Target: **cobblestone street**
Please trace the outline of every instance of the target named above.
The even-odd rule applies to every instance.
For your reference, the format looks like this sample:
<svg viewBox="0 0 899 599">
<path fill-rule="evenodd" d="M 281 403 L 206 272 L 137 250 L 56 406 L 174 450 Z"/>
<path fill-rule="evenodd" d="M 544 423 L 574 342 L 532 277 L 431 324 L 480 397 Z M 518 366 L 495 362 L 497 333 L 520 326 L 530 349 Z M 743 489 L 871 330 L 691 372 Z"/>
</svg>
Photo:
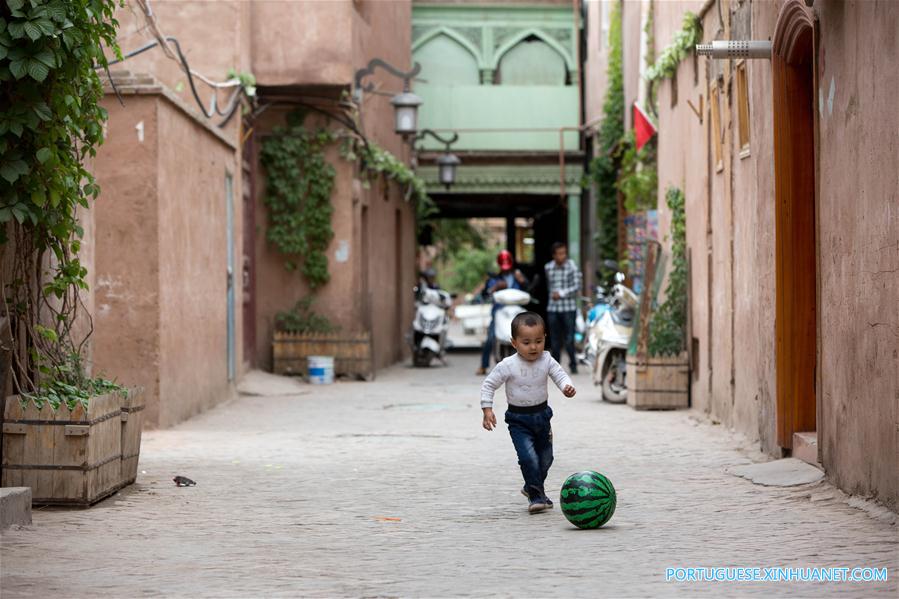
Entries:
<svg viewBox="0 0 899 599">
<path fill-rule="evenodd" d="M 847 504 L 846 497 L 826 483 L 789 488 L 762 487 L 725 473 L 727 467 L 763 459 L 757 452 L 735 449 L 736 442 L 722 427 L 698 422 L 686 412 L 642 412 L 602 403 L 585 374 L 577 376 L 578 397 L 566 401 L 552 385 L 556 458 L 546 489 L 553 498 L 567 474 L 588 468 L 605 472 L 618 489 L 618 509 L 606 528 L 581 532 L 568 524 L 559 510 L 529 516 L 514 452 L 504 426 L 491 434 L 481 429 L 474 354 L 450 355 L 451 366 L 416 371 L 402 364 L 380 373 L 375 383 L 342 382 L 294 396 L 242 396 L 174 428 L 145 433 L 138 483 L 88 510 L 36 509 L 33 527 L 4 531 L 2 546 L 2 597 L 193 596 L 694 596 L 747 595 L 897 597 L 899 549 L 896 525 Z M 888 583 L 666 583 L 665 568 L 675 566 L 888 566 Z M 177 473 L 198 481 L 197 487 L 178 488 L 170 481 Z"/>
</svg>

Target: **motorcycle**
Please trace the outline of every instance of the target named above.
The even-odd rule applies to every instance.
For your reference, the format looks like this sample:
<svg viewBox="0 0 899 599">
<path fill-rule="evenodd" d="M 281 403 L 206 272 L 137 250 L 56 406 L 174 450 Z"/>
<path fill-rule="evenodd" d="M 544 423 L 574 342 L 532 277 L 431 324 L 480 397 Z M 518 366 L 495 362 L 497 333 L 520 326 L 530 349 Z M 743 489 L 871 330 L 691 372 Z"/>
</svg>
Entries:
<svg viewBox="0 0 899 599">
<path fill-rule="evenodd" d="M 602 385 L 602 399 L 611 403 L 623 403 L 627 400 L 626 359 L 628 347 L 633 330 L 635 313 L 638 305 L 638 296 L 630 289 L 623 284 L 625 278 L 624 274 L 619 272 L 615 276 L 616 283 L 613 287 L 607 308 L 598 310 L 598 316 L 590 330 L 592 341 L 595 345 L 595 360 L 593 364 L 593 379 L 595 385 Z"/>
<path fill-rule="evenodd" d="M 417 285 L 414 289 L 416 312 L 413 321 L 412 333 L 408 338 L 412 352 L 412 362 L 414 367 L 428 367 L 435 357 L 446 365 L 445 356 L 447 345 L 447 333 L 449 326 L 448 311 L 452 304 L 452 297 L 448 292 Z"/>
<path fill-rule="evenodd" d="M 597 324 L 601 316 L 607 311 L 611 309 L 606 291 L 602 286 L 596 286 L 594 292 L 595 294 L 593 304 L 586 313 L 584 338 L 582 351 L 579 355 L 579 362 L 587 366 L 592 368 L 599 352 L 600 334 Z M 583 297 L 585 304 L 588 302 L 589 298 Z"/>
<path fill-rule="evenodd" d="M 511 325 L 514 318 L 519 314 L 526 311 L 525 307 L 533 301 L 531 294 L 526 291 L 508 288 L 494 292 L 493 301 L 500 305 L 494 316 L 494 348 L 493 353 L 496 364 L 516 351 L 511 344 L 512 336 Z"/>
</svg>

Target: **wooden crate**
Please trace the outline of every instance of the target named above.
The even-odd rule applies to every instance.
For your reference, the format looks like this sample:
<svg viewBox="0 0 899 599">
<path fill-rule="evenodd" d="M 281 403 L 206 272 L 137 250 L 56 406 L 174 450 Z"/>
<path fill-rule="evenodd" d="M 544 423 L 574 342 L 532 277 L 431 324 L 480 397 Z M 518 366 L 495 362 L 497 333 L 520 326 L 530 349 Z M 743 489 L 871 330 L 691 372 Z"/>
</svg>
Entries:
<svg viewBox="0 0 899 599">
<path fill-rule="evenodd" d="M 4 409 L 3 438 L 2 486 L 16 486 L 31 487 L 33 504 L 88 506 L 111 494 L 121 487 L 121 397 L 117 394 L 107 394 L 91 398 L 87 410 L 79 404 L 71 411 L 64 407 L 54 411 L 47 404 L 40 410 L 30 402 L 23 408 L 17 396 L 8 397 Z"/>
<path fill-rule="evenodd" d="M 669 357 L 650 357 L 643 363 L 639 363 L 635 356 L 627 356 L 627 404 L 639 410 L 689 408 L 689 364 L 687 354 Z"/>
<path fill-rule="evenodd" d="M 121 446 L 122 450 L 121 469 L 121 482 L 123 486 L 131 484 L 135 482 L 137 474 L 145 404 L 142 389 L 129 389 L 127 397 L 121 397 Z"/>
<path fill-rule="evenodd" d="M 273 343 L 273 369 L 276 374 L 307 376 L 307 357 L 312 356 L 334 356 L 335 375 L 356 376 L 370 381 L 374 379 L 374 371 L 372 358 L 371 337 L 369 333 L 362 333 L 350 335 L 341 333 L 315 334 L 304 334 L 280 332 L 275 331 Z"/>
</svg>

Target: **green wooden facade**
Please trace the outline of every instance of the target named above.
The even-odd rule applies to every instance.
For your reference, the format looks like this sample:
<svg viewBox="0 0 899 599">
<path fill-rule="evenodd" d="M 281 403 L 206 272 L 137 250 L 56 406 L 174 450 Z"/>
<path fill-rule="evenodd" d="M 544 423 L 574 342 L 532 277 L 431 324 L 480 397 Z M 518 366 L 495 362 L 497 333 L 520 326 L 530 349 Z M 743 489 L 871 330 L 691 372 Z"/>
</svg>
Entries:
<svg viewBox="0 0 899 599">
<path fill-rule="evenodd" d="M 578 87 L 575 22 L 571 7 L 566 5 L 520 5 L 425 4 L 413 6 L 412 58 L 422 64 L 421 81 L 415 82 L 414 91 L 424 99 L 420 117 L 420 128 L 463 130 L 455 147 L 464 150 L 509 151 L 559 151 L 559 127 L 576 127 L 578 123 Z M 566 132 L 565 149 L 577 150 L 576 132 Z M 438 149 L 440 145 L 428 140 L 424 148 Z M 466 129 L 487 130 L 480 133 L 468 133 Z"/>
<path fill-rule="evenodd" d="M 558 204 L 563 193 L 570 254 L 578 259 L 581 216 L 580 206 L 582 162 L 568 158 L 563 175 L 559 166 L 559 149 L 569 154 L 579 152 L 577 130 L 559 131 L 578 127 L 579 91 L 576 20 L 571 4 L 513 4 L 430 3 L 413 5 L 412 55 L 423 67 L 413 89 L 424 101 L 419 113 L 419 128 L 443 132 L 458 131 L 460 140 L 452 147 L 464 160 L 457 172 L 457 183 L 448 191 L 438 184 L 436 168 L 424 161 L 419 169 L 431 192 L 447 199 L 465 194 L 507 196 L 521 194 L 545 197 L 546 206 Z M 427 137 L 418 146 L 426 151 L 442 151 L 442 145 Z M 514 155 L 528 155 L 528 163 L 514 164 Z"/>
</svg>

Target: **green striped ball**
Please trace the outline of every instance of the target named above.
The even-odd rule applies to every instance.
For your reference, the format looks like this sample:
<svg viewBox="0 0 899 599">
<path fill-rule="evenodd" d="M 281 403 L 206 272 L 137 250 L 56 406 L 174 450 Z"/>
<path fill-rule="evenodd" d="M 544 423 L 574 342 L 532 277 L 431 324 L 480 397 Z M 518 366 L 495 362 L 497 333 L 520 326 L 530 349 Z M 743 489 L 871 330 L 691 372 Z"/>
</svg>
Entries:
<svg viewBox="0 0 899 599">
<path fill-rule="evenodd" d="M 562 511 L 568 521 L 579 528 L 586 529 L 594 529 L 602 526 L 613 516 L 616 506 L 616 492 L 611 482 L 602 474 L 592 471 L 583 471 L 571 475 L 565 481 L 562 487 L 560 501 Z"/>
</svg>

